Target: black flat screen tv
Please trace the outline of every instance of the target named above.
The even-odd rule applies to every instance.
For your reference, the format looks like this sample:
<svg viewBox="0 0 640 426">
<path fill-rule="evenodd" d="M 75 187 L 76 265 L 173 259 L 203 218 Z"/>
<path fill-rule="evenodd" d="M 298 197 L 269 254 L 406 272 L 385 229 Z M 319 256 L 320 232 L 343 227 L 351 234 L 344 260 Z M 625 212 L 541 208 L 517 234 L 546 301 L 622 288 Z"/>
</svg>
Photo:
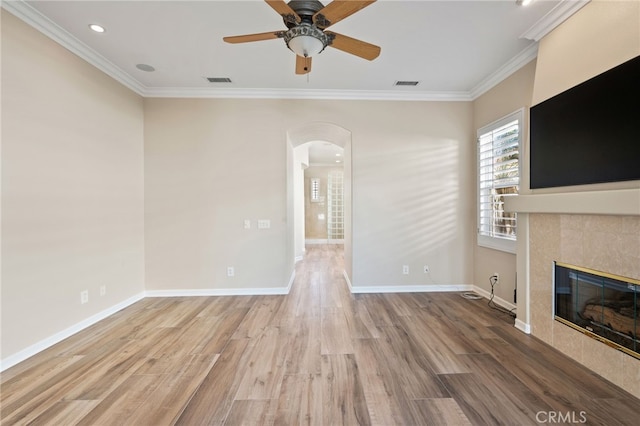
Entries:
<svg viewBox="0 0 640 426">
<path fill-rule="evenodd" d="M 635 180 L 640 180 L 640 55 L 626 62 L 530 108 L 530 185 L 532 189 Z"/>
</svg>

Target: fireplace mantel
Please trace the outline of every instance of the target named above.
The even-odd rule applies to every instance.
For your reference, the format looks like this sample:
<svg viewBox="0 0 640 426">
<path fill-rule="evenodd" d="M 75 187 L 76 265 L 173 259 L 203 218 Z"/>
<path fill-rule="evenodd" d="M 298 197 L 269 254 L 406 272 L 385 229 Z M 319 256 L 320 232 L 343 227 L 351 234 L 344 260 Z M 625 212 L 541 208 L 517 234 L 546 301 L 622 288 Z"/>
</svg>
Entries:
<svg viewBox="0 0 640 426">
<path fill-rule="evenodd" d="M 529 213 L 576 214 L 623 215 L 640 216 L 640 188 L 614 190 L 560 193 L 546 194 L 530 194 L 505 197 L 505 210 L 510 212 Z"/>
</svg>

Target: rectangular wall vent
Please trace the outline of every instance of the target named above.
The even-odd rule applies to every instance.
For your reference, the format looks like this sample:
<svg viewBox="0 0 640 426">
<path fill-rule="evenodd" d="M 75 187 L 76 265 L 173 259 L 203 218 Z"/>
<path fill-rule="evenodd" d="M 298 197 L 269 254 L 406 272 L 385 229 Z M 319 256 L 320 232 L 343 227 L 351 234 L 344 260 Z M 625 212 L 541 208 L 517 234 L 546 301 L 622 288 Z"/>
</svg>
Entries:
<svg viewBox="0 0 640 426">
<path fill-rule="evenodd" d="M 396 81 L 395 84 L 395 86 L 417 86 L 419 83 L 419 81 Z"/>
<path fill-rule="evenodd" d="M 230 83 L 232 82 L 230 78 L 224 77 L 207 77 L 207 80 L 212 83 Z"/>
</svg>

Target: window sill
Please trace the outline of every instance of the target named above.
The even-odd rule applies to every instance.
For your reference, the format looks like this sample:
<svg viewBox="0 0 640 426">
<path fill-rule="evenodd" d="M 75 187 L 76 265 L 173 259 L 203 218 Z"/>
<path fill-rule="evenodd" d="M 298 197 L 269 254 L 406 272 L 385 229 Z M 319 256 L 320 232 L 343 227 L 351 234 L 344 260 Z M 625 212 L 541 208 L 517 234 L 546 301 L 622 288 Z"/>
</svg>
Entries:
<svg viewBox="0 0 640 426">
<path fill-rule="evenodd" d="M 516 254 L 516 248 L 517 242 L 514 240 L 509 240 L 498 238 L 479 235 L 478 234 L 477 241 L 478 246 L 505 252 L 513 254 Z"/>
</svg>

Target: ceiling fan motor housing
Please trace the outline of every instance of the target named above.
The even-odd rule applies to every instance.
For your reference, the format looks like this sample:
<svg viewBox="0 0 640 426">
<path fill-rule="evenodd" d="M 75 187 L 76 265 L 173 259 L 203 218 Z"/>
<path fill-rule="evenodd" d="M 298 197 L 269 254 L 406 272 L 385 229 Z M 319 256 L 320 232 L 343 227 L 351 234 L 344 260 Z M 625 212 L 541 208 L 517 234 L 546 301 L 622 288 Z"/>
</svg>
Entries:
<svg viewBox="0 0 640 426">
<path fill-rule="evenodd" d="M 325 7 L 320 1 L 314 0 L 291 0 L 288 4 L 289 7 L 295 11 L 300 18 L 303 23 L 313 24 L 313 15 Z M 296 25 L 295 21 L 292 23 L 287 21 L 286 17 L 284 21 L 288 28 L 291 28 Z"/>
</svg>

